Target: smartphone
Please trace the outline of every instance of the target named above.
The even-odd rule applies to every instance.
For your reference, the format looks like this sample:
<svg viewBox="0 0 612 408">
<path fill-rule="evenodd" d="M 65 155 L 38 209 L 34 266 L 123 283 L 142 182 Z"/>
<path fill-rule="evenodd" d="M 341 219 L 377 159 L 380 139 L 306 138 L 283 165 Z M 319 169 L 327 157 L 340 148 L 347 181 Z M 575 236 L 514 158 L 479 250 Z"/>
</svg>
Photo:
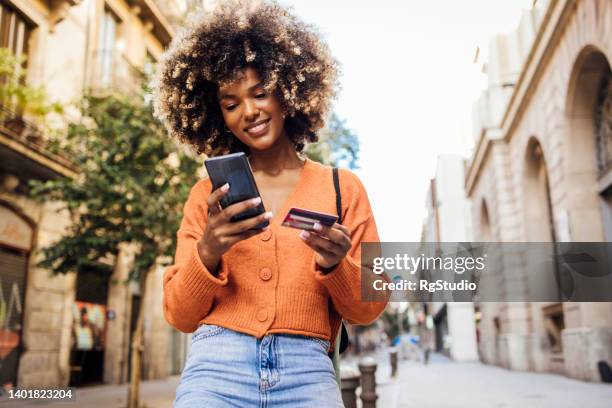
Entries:
<svg viewBox="0 0 612 408">
<path fill-rule="evenodd" d="M 247 156 L 242 152 L 230 154 L 216 157 L 205 160 L 205 165 L 212 184 L 213 191 L 217 189 L 226 183 L 230 184 L 230 190 L 220 201 L 221 208 L 225 208 L 232 204 L 253 198 L 260 197 Z M 262 201 L 257 207 L 254 207 L 232 217 L 231 221 L 236 222 L 256 216 L 265 212 L 265 208 Z M 269 221 L 265 220 L 252 229 L 262 229 L 269 225 Z"/>
<path fill-rule="evenodd" d="M 338 219 L 338 216 L 294 207 L 289 210 L 281 225 L 283 226 L 310 231 L 315 231 L 313 226 L 317 223 L 328 227 L 332 227 Z"/>
</svg>

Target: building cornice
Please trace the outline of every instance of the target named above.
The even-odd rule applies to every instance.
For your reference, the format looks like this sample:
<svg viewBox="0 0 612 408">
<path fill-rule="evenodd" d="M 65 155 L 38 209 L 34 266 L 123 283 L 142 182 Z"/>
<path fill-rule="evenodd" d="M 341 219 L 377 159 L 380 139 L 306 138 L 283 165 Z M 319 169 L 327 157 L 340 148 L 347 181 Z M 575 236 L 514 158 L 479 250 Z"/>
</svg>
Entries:
<svg viewBox="0 0 612 408">
<path fill-rule="evenodd" d="M 146 26 L 150 22 L 150 29 L 157 39 L 158 38 L 164 47 L 168 46 L 175 33 L 166 15 L 164 15 L 154 0 L 136 0 L 131 2 L 141 7 L 141 17 Z"/>
<path fill-rule="evenodd" d="M 495 139 L 511 140 L 512 133 L 519 121 L 530 99 L 534 93 L 544 68 L 550 60 L 554 52 L 552 45 L 558 41 L 568 20 L 575 10 L 576 0 L 551 0 L 539 27 L 535 38 L 503 115 L 500 128 L 495 130 L 491 129 L 484 129 L 480 134 L 474 154 L 465 176 L 465 190 L 469 198 L 477 181 L 483 165 L 490 149 L 491 135 Z"/>
</svg>

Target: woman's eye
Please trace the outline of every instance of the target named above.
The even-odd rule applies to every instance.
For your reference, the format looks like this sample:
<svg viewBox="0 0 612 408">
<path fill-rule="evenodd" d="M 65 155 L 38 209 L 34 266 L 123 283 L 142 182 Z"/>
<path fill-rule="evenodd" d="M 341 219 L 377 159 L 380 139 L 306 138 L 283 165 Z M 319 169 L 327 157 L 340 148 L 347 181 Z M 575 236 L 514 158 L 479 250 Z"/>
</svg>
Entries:
<svg viewBox="0 0 612 408">
<path fill-rule="evenodd" d="M 234 110 L 237 106 L 236 104 L 231 104 L 233 105 L 229 105 L 224 108 L 229 111 L 230 111 Z"/>
<path fill-rule="evenodd" d="M 265 98 L 266 96 L 266 94 L 264 93 L 259 93 L 261 94 L 256 94 L 255 97 L 259 99 Z"/>
</svg>

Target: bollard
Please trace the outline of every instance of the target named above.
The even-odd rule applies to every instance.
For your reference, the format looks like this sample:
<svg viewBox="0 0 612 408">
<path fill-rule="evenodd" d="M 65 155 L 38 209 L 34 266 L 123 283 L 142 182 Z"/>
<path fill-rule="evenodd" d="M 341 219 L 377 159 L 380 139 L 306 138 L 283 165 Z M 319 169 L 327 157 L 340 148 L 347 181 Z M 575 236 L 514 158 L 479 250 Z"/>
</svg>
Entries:
<svg viewBox="0 0 612 408">
<path fill-rule="evenodd" d="M 366 357 L 358 364 L 361 375 L 361 394 L 362 408 L 375 408 L 377 399 L 376 388 L 376 381 L 375 374 L 377 366 L 376 361 L 371 357 Z"/>
<path fill-rule="evenodd" d="M 357 408 L 357 403 L 356 390 L 359 385 L 360 379 L 360 375 L 355 369 L 349 370 L 343 367 L 341 379 L 341 386 L 342 398 L 343 404 L 345 408 Z"/>
<path fill-rule="evenodd" d="M 398 359 L 398 351 L 396 347 L 392 347 L 390 350 L 390 357 L 391 373 L 391 377 L 395 377 L 397 373 Z"/>
</svg>

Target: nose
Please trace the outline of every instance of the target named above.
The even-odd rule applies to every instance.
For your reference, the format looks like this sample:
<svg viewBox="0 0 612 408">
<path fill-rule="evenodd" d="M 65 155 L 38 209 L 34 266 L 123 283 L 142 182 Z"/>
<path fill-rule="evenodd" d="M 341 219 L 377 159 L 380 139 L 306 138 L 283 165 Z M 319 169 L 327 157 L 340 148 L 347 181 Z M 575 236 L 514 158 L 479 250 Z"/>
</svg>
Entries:
<svg viewBox="0 0 612 408">
<path fill-rule="evenodd" d="M 259 110 L 254 101 L 248 100 L 246 101 L 245 102 L 245 119 L 248 121 L 254 121 L 259 115 Z"/>
</svg>

